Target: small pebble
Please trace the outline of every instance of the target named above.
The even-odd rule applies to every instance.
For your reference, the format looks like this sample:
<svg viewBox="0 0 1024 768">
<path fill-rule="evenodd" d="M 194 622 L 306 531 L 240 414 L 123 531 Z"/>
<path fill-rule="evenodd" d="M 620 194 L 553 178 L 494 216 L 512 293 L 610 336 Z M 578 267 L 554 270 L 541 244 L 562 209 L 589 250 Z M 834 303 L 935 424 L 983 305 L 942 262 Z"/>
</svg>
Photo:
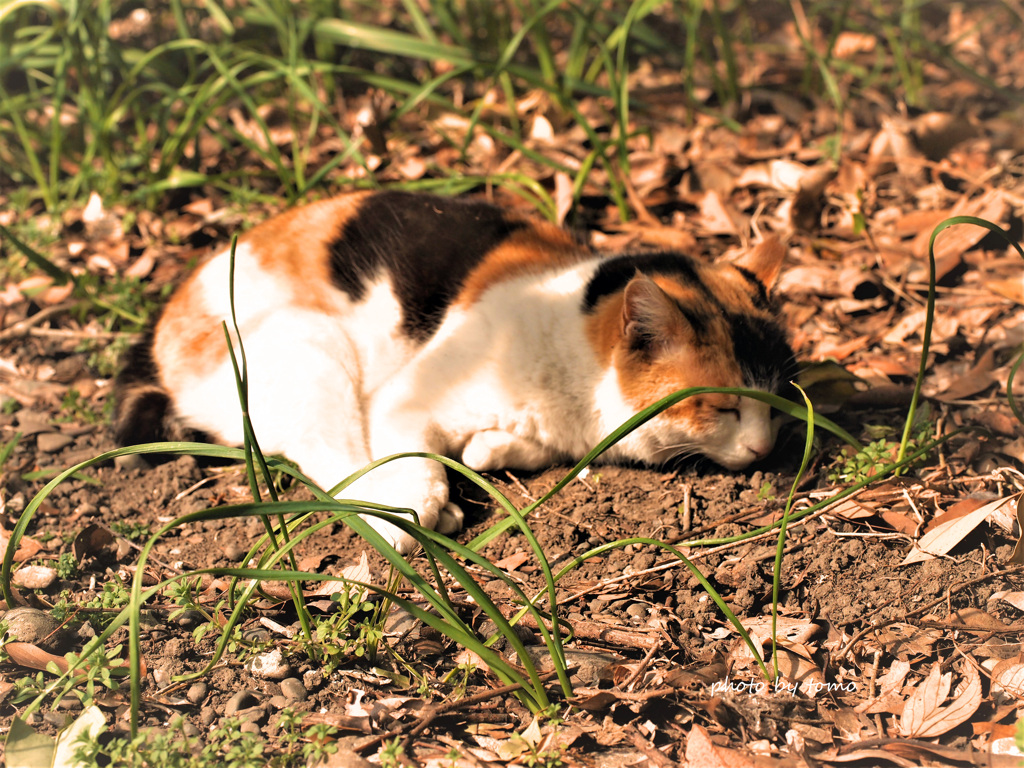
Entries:
<svg viewBox="0 0 1024 768">
<path fill-rule="evenodd" d="M 232 540 L 224 543 L 223 548 L 224 556 L 231 561 L 239 561 L 246 556 L 248 552 L 248 548 L 237 541 Z"/>
<path fill-rule="evenodd" d="M 306 699 L 307 695 L 307 690 L 301 681 L 293 677 L 287 677 L 280 681 L 280 687 L 282 695 L 289 701 L 302 701 Z"/>
<path fill-rule="evenodd" d="M 302 682 L 303 686 L 306 691 L 315 690 L 319 688 L 323 683 L 323 670 L 315 669 L 304 672 L 302 676 Z"/>
<path fill-rule="evenodd" d="M 42 566 L 23 566 L 16 571 L 12 577 L 12 581 L 16 586 L 27 589 L 46 589 L 53 585 L 57 579 L 57 571 L 53 568 Z"/>
<path fill-rule="evenodd" d="M 52 616 L 38 609 L 26 607 L 17 607 L 0 616 L 8 624 L 8 638 L 35 645 L 51 653 L 62 654 L 71 649 L 71 635 Z"/>
<path fill-rule="evenodd" d="M 114 462 L 115 468 L 120 471 L 137 470 L 149 470 L 150 466 L 143 456 L 139 454 L 130 454 L 115 457 Z"/>
<path fill-rule="evenodd" d="M 191 738 L 197 738 L 202 733 L 191 721 L 185 721 L 182 725 L 182 731 L 185 736 Z"/>
<path fill-rule="evenodd" d="M 248 709 L 257 706 L 260 702 L 259 694 L 250 690 L 241 690 L 236 693 L 230 698 L 225 707 L 225 716 L 231 717 L 235 716 L 242 710 Z"/>
<path fill-rule="evenodd" d="M 82 709 L 82 702 L 75 696 L 68 695 L 61 698 L 56 705 L 58 709 L 66 711 L 78 711 Z"/>
<path fill-rule="evenodd" d="M 202 613 L 196 610 L 184 610 L 175 619 L 175 621 L 179 626 L 187 628 L 202 623 L 205 619 Z"/>
<path fill-rule="evenodd" d="M 200 721 L 204 727 L 208 727 L 216 721 L 218 716 L 215 710 L 211 705 L 201 708 L 199 716 Z"/>
<path fill-rule="evenodd" d="M 37 446 L 39 450 L 48 453 L 56 453 L 69 445 L 73 442 L 73 438 L 65 434 L 54 432 L 45 432 L 37 435 Z"/>
<path fill-rule="evenodd" d="M 249 663 L 249 670 L 254 676 L 268 680 L 281 680 L 289 676 L 292 672 L 292 667 L 287 661 L 281 649 L 274 649 L 255 656 Z"/>
<path fill-rule="evenodd" d="M 253 643 L 257 643 L 271 639 L 271 635 L 268 629 L 262 626 L 246 627 L 242 633 L 244 641 Z"/>
<path fill-rule="evenodd" d="M 54 711 L 43 713 L 42 721 L 47 723 L 53 726 L 59 730 L 61 730 L 67 726 L 71 719 L 70 715 L 61 713 Z"/>
<path fill-rule="evenodd" d="M 186 698 L 193 704 L 198 704 L 206 698 L 208 691 L 208 685 L 203 682 L 197 682 L 190 686 L 186 693 Z"/>
<path fill-rule="evenodd" d="M 231 716 L 243 722 L 251 722 L 258 725 L 262 725 L 267 720 L 268 714 L 268 709 L 261 705 L 239 710 L 235 714 Z"/>
<path fill-rule="evenodd" d="M 268 704 L 275 710 L 281 710 L 289 706 L 289 701 L 284 695 L 277 695 L 270 698 Z"/>
<path fill-rule="evenodd" d="M 635 618 L 643 618 L 647 616 L 649 611 L 648 606 L 642 603 L 634 602 L 626 607 L 625 612 L 628 615 Z"/>
<path fill-rule="evenodd" d="M 171 680 L 171 674 L 166 669 L 160 668 L 155 668 L 153 671 L 153 680 L 158 686 L 163 687 L 169 684 Z"/>
<path fill-rule="evenodd" d="M 261 729 L 257 723 L 250 720 L 247 720 L 241 724 L 240 731 L 256 735 L 260 735 Z"/>
<path fill-rule="evenodd" d="M 75 508 L 74 514 L 81 516 L 93 516 L 99 514 L 99 509 L 96 505 L 89 502 L 84 502 Z"/>
</svg>

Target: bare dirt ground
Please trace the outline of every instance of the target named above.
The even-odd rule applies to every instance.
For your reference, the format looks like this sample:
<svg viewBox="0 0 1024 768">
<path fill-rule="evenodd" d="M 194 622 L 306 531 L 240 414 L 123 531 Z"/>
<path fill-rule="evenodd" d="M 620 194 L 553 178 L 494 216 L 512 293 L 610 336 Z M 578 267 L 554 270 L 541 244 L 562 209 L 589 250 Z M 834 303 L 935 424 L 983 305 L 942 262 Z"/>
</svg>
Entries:
<svg viewBox="0 0 1024 768">
<path fill-rule="evenodd" d="M 665 549 L 633 544 L 587 561 L 559 581 L 559 613 L 572 629 L 575 698 L 531 731 L 531 714 L 483 668 L 468 669 L 461 649 L 421 627 L 391 631 L 387 641 L 426 681 L 421 685 L 387 652 L 372 662 L 353 654 L 329 675 L 297 650 L 285 631 L 296 623 L 290 603 L 271 591 L 247 617 L 242 635 L 285 649 L 289 668 L 269 679 L 249 670 L 241 647 L 198 684 L 176 685 L 172 676 L 201 668 L 213 649 L 213 633 L 195 640 L 199 617 L 156 603 L 145 637 L 144 725 L 163 726 L 180 713 L 195 736 L 238 714 L 272 747 L 279 742 L 281 709 L 289 706 L 338 729 L 333 765 L 361 765 L 398 737 L 407 760 L 439 765 L 693 765 L 999 765 L 1000 753 L 1010 753 L 1024 693 L 1024 571 L 1014 558 L 1016 499 L 1024 488 L 1024 430 L 1007 405 L 1006 378 L 1024 343 L 1024 283 L 1021 257 L 985 230 L 963 224 L 938 236 L 937 307 L 925 382 L 927 417 L 916 430 L 924 439 L 953 435 L 907 474 L 873 483 L 851 498 L 790 525 L 778 598 L 781 684 L 765 683 L 744 644 L 691 572 Z M 827 104 L 786 93 L 796 73 L 784 61 L 760 62 L 764 87 L 740 115 L 738 135 L 673 103 L 647 72 L 651 110 L 636 117 L 650 132 L 635 145 L 630 183 L 638 217 L 625 226 L 598 200 L 588 200 L 589 235 L 599 248 L 674 244 L 716 258 L 760 229 L 788 235 L 789 261 L 779 286 L 793 343 L 801 360 L 834 362 L 813 390 L 820 409 L 889 459 L 904 422 L 922 349 L 929 235 L 935 225 L 952 214 L 980 216 L 1020 237 L 1024 194 L 1021 107 L 938 67 L 927 81 L 928 111 L 906 111 L 889 94 L 858 93 L 839 117 Z M 94 315 L 76 314 L 74 300 L 41 277 L 7 285 L 0 331 L 0 445 L 21 434 L 2 468 L 0 530 L 3 540 L 43 481 L 33 472 L 61 469 L 114 447 L 101 414 L 110 391 L 110 374 L 97 371 L 95 353 L 113 341 Z M 63 555 L 77 566 L 41 586 L 16 578 L 18 600 L 45 609 L 62 599 L 70 604 L 69 636 L 56 654 L 82 647 L 104 584 L 130 578 L 138 547 L 110 531 L 152 530 L 180 514 L 248 499 L 245 477 L 237 466 L 210 467 L 186 456 L 151 466 L 131 460 L 97 466 L 59 487 L 36 514 L 16 563 L 54 568 Z M 725 473 L 705 461 L 664 468 L 596 466 L 538 511 L 530 523 L 555 567 L 602 543 L 641 536 L 671 543 L 730 537 L 779 520 L 801 461 L 803 424 L 787 425 L 771 459 L 747 472 Z M 76 211 L 56 226 L 55 259 L 98 274 L 144 276 L 154 295 L 242 221 L 263 215 L 225 211 L 218 197 L 195 194 L 125 224 L 125 210 Z M 686 552 L 769 655 L 775 533 L 737 544 L 687 548 Z M 264 529 L 257 519 L 235 519 L 180 526 L 156 545 L 152 567 L 161 572 L 236 565 Z M 997 21 L 951 15 L 942 22 L 974 31 L 955 37 L 961 56 L 1006 88 L 1021 88 L 1020 23 L 1008 34 Z M 822 433 L 794 496 L 797 511 L 848 486 L 842 444 Z M 297 553 L 302 569 L 332 573 L 357 561 L 366 547 L 340 524 Z M 486 555 L 530 591 L 541 588 L 539 567 L 521 535 L 507 535 L 488 546 Z M 570 469 L 557 467 L 536 475 L 497 473 L 492 480 L 521 506 L 542 495 Z M 36 672 L 7 658 L 0 669 L 0 721 L 7 726 L 24 705 L 17 680 Z M 494 507 L 462 483 L 469 539 L 495 521 Z M 49 733 L 77 714 L 75 699 L 31 716 L 30 724 Z M 124 714 L 126 695 L 115 688 L 97 700 L 112 724 Z M 200 597 L 210 609 L 225 597 L 226 581 L 207 579 Z M 541 149 L 572 154 L 580 138 L 555 134 Z M 825 150 L 841 119 L 843 153 L 835 164 Z M 420 171 L 407 162 L 383 168 L 382 182 Z M 867 39 L 850 41 L 850 60 L 875 55 Z M 387 575 L 371 552 L 371 575 L 381 584 Z M 492 593 L 515 611 L 506 589 L 494 581 Z"/>
</svg>

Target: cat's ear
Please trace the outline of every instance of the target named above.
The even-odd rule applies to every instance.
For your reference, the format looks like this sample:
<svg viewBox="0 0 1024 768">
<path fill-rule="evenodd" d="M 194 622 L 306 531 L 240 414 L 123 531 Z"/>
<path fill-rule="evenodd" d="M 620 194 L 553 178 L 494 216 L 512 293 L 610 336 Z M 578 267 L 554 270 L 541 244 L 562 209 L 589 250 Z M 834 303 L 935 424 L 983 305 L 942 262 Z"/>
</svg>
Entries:
<svg viewBox="0 0 1024 768">
<path fill-rule="evenodd" d="M 624 292 L 621 321 L 621 334 L 631 349 L 648 351 L 660 349 L 674 342 L 683 342 L 692 334 L 689 326 L 676 302 L 649 277 L 638 272 L 627 285 Z"/>
<path fill-rule="evenodd" d="M 764 287 L 766 291 L 770 291 L 778 278 L 786 253 L 786 248 L 778 237 L 774 235 L 770 235 L 733 262 L 733 264 L 750 272 Z"/>
</svg>

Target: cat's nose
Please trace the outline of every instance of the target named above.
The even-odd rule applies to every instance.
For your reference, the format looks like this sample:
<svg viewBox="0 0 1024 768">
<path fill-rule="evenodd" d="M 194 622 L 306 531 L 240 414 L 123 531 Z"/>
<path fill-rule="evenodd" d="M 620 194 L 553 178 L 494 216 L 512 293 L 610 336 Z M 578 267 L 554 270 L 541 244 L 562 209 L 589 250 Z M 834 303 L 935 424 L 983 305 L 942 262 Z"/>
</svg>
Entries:
<svg viewBox="0 0 1024 768">
<path fill-rule="evenodd" d="M 767 456 L 771 451 L 773 446 L 770 444 L 760 443 L 752 445 L 748 444 L 744 446 L 752 455 L 753 457 L 750 461 L 759 461 Z"/>
</svg>

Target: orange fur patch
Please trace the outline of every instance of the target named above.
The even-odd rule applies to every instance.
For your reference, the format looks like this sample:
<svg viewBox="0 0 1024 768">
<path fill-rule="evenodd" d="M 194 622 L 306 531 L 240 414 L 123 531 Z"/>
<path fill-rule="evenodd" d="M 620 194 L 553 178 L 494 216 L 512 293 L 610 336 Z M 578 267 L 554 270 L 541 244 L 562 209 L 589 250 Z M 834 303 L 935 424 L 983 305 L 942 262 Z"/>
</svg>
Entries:
<svg viewBox="0 0 1024 768">
<path fill-rule="evenodd" d="M 713 339 L 704 338 L 707 343 L 699 347 L 685 347 L 671 350 L 651 361 L 643 360 L 637 355 L 626 352 L 615 355 L 615 364 L 621 389 L 627 401 L 637 410 L 646 407 L 678 390 L 696 386 L 721 387 L 738 387 L 743 385 L 742 373 L 731 353 L 732 344 L 723 327 L 711 331 Z M 718 419 L 717 409 L 734 407 L 738 397 L 722 394 L 702 394 L 685 399 L 663 413 L 665 418 L 686 423 L 692 433 L 697 434 L 710 430 Z"/>
<path fill-rule="evenodd" d="M 328 246 L 337 236 L 345 222 L 357 212 L 362 201 L 373 192 L 353 192 L 286 211 L 261 223 L 239 238 L 239 243 L 248 243 L 261 270 L 280 277 L 282 286 L 291 286 L 297 304 L 328 312 L 332 312 Z M 212 315 L 205 305 L 199 280 L 200 267 L 175 292 L 165 308 L 154 334 L 153 351 L 163 381 L 173 392 L 190 371 L 207 371 L 222 363 L 228 354 L 221 324 L 223 318 Z"/>
<path fill-rule="evenodd" d="M 602 367 L 608 368 L 612 363 L 613 354 L 622 341 L 622 321 L 623 293 L 619 292 L 604 298 L 586 319 L 585 330 L 588 341 Z"/>
<path fill-rule="evenodd" d="M 196 271 L 175 292 L 166 306 L 156 328 L 153 343 L 153 357 L 156 362 L 165 386 L 174 391 L 180 386 L 190 370 L 201 371 L 208 370 L 221 362 L 227 353 L 219 318 L 212 315 L 206 309 Z"/>
<path fill-rule="evenodd" d="M 586 248 L 577 244 L 566 232 L 547 222 L 541 221 L 530 221 L 526 227 L 515 231 L 504 241 L 488 253 L 468 276 L 455 303 L 465 306 L 475 303 L 485 291 L 494 285 L 522 275 L 534 274 L 570 265 L 590 256 Z"/>
<path fill-rule="evenodd" d="M 286 211 L 254 228 L 244 236 L 244 241 L 253 244 L 253 251 L 261 268 L 268 273 L 279 275 L 294 287 L 297 303 L 327 312 L 333 310 L 328 299 L 333 292 L 327 247 L 337 237 L 345 223 L 357 213 L 361 203 L 373 192 L 359 191 L 319 201 Z"/>
</svg>

